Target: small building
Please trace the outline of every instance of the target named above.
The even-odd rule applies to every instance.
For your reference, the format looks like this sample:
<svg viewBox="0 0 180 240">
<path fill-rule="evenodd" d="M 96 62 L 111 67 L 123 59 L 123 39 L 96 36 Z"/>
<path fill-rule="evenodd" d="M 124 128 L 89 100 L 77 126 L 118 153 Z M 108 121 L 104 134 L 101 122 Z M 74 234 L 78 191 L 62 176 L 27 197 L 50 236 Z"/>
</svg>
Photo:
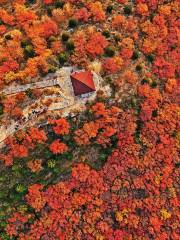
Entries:
<svg viewBox="0 0 180 240">
<path fill-rule="evenodd" d="M 93 75 L 91 71 L 76 71 L 78 72 L 74 72 L 70 75 L 73 88 L 75 96 L 80 96 L 78 95 L 86 94 L 92 92 L 96 90 L 95 87 L 93 77 Z"/>
</svg>

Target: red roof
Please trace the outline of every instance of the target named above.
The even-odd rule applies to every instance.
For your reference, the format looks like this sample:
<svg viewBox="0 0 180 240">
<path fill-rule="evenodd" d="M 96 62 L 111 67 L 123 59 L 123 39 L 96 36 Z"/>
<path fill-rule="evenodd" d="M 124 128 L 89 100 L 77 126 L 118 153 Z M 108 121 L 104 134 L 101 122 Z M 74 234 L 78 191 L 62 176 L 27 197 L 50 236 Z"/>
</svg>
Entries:
<svg viewBox="0 0 180 240">
<path fill-rule="evenodd" d="M 71 79 L 74 91 L 75 96 L 80 95 L 87 93 L 89 93 L 95 91 L 95 87 L 93 79 L 93 75 L 91 71 L 83 71 L 79 72 L 75 72 L 71 74 Z"/>
</svg>

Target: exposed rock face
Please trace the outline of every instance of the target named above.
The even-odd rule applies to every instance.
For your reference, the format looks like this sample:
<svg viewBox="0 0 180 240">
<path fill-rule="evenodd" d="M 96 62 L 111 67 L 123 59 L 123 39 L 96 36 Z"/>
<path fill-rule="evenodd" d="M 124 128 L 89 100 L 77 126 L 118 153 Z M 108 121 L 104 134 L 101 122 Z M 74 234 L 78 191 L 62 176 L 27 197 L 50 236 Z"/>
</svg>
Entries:
<svg viewBox="0 0 180 240">
<path fill-rule="evenodd" d="M 9 135 L 13 135 L 17 130 L 22 129 L 26 127 L 31 126 L 38 121 L 38 116 L 43 113 L 49 111 L 61 110 L 61 116 L 67 116 L 70 112 L 74 111 L 76 112 L 84 110 L 86 102 L 94 100 L 96 96 L 96 94 L 99 89 L 104 90 L 108 95 L 109 90 L 107 86 L 105 87 L 101 86 L 103 81 L 102 78 L 93 72 L 93 79 L 96 91 L 78 96 L 75 96 L 74 93 L 71 81 L 70 76 L 73 71 L 79 71 L 73 67 L 64 67 L 60 69 L 54 74 L 50 74 L 41 81 L 24 85 L 18 85 L 9 87 L 4 89 L 2 93 L 5 95 L 9 95 L 25 91 L 29 89 L 44 88 L 56 86 L 60 87 L 59 88 L 59 94 L 58 101 L 54 102 L 52 101 L 51 105 L 47 107 L 47 106 L 42 105 L 40 100 L 36 101 L 36 106 L 38 102 L 38 105 L 35 109 L 31 106 L 27 106 L 23 111 L 24 118 L 17 122 L 12 119 L 10 125 L 6 126 L 0 126 L 0 146 L 2 146 L 4 141 Z M 47 97 L 53 100 L 55 98 L 53 95 Z M 57 95 L 55 99 L 57 100 Z"/>
</svg>

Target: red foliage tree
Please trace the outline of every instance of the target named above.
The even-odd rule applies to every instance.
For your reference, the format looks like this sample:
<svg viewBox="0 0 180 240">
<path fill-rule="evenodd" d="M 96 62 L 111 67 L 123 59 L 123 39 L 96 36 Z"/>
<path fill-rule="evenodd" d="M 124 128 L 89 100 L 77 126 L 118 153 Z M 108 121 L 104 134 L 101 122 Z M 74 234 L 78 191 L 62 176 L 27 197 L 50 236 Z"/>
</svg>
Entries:
<svg viewBox="0 0 180 240">
<path fill-rule="evenodd" d="M 56 120 L 52 119 L 49 119 L 49 123 L 53 125 L 56 125 L 52 127 L 54 128 L 53 129 L 56 134 L 60 135 L 64 135 L 69 133 L 70 126 L 67 120 L 63 118 L 61 118 Z"/>
<path fill-rule="evenodd" d="M 90 37 L 88 41 L 86 46 L 86 50 L 89 56 L 93 58 L 94 58 L 99 55 L 103 54 L 104 50 L 104 49 L 108 44 L 108 43 L 105 37 L 100 33 L 93 33 Z"/>
<path fill-rule="evenodd" d="M 44 130 L 40 130 L 37 128 L 30 128 L 30 130 L 28 132 L 29 136 L 34 143 L 44 143 L 47 139 L 47 138 L 46 134 Z"/>
<path fill-rule="evenodd" d="M 61 140 L 54 140 L 50 145 L 50 150 L 55 154 L 61 154 L 67 151 L 68 149 L 67 145 L 61 142 L 59 141 Z"/>
</svg>

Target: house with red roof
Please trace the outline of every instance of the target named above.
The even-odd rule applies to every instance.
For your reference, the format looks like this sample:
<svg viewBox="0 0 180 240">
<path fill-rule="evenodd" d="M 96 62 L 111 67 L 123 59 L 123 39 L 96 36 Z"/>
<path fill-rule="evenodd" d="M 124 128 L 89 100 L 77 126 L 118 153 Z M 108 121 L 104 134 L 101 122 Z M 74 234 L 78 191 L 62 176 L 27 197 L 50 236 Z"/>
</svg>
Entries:
<svg viewBox="0 0 180 240">
<path fill-rule="evenodd" d="M 74 92 L 75 96 L 77 96 L 88 93 L 92 92 L 96 90 L 95 87 L 93 79 L 93 75 L 91 71 L 76 71 L 78 72 L 73 72 L 70 76 Z"/>
</svg>

